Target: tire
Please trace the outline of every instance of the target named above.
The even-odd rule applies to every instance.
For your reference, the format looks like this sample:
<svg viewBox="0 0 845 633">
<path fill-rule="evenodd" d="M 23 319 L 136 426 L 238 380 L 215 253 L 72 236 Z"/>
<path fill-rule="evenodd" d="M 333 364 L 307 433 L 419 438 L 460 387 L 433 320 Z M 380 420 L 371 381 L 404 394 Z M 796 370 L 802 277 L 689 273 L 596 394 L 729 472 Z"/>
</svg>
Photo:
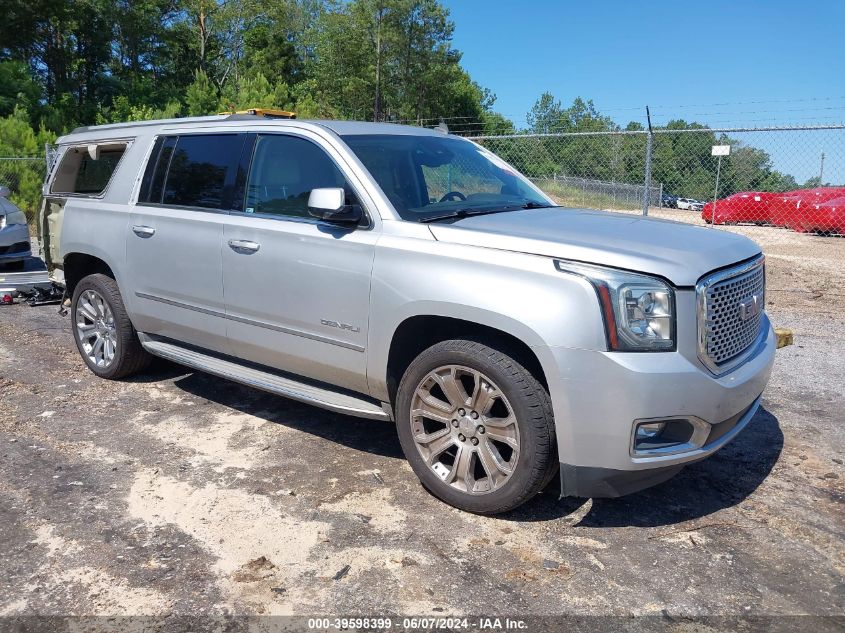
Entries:
<svg viewBox="0 0 845 633">
<path fill-rule="evenodd" d="M 454 507 L 474 513 L 493 514 L 512 510 L 532 498 L 550 482 L 558 467 L 554 421 L 550 398 L 545 388 L 527 369 L 507 354 L 479 342 L 468 340 L 448 340 L 436 344 L 422 352 L 408 367 L 399 385 L 396 401 L 398 435 L 404 454 L 424 487 L 437 497 Z M 461 391 L 455 392 L 450 383 L 460 383 Z M 450 400 L 467 403 L 464 407 L 455 406 Z M 475 400 L 469 391 L 479 394 Z M 424 407 L 427 415 L 419 415 Z"/>
<path fill-rule="evenodd" d="M 148 366 L 152 358 L 142 347 L 127 313 L 115 280 L 106 275 L 97 273 L 85 277 L 75 285 L 71 306 L 72 329 L 77 348 L 85 363 L 93 373 L 102 378 L 117 380 L 140 372 Z M 102 354 L 97 353 L 97 338 L 105 341 L 99 348 Z M 86 339 L 82 325 L 91 333 Z M 108 358 L 109 346 L 113 354 Z M 97 299 L 102 299 L 102 307 Z"/>
</svg>

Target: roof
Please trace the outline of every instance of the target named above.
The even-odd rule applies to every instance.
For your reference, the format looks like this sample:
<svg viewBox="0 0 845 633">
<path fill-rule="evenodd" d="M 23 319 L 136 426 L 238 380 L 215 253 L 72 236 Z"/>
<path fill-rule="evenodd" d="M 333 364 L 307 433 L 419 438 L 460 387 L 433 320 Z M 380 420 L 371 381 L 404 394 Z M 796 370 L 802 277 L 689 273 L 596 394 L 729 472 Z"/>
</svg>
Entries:
<svg viewBox="0 0 845 633">
<path fill-rule="evenodd" d="M 152 120 L 80 127 L 57 140 L 58 144 L 70 142 L 80 142 L 141 134 L 153 134 L 157 132 L 156 128 L 163 128 L 169 126 L 183 126 L 232 122 L 242 124 L 246 121 L 254 121 L 261 124 L 261 128 L 272 127 L 300 127 L 304 124 L 318 126 L 331 130 L 339 135 L 384 134 L 399 135 L 425 135 L 440 136 L 442 132 L 426 128 L 389 123 L 380 123 L 356 121 L 312 120 L 272 118 L 255 115 L 238 113 L 234 114 Z M 70 138 L 79 136 L 83 138 Z"/>
<path fill-rule="evenodd" d="M 433 129 L 392 123 L 384 123 L 366 122 L 342 120 L 314 120 L 309 122 L 311 122 L 330 129 L 339 135 L 385 134 L 400 135 L 423 135 L 442 136 L 443 133 Z"/>
</svg>

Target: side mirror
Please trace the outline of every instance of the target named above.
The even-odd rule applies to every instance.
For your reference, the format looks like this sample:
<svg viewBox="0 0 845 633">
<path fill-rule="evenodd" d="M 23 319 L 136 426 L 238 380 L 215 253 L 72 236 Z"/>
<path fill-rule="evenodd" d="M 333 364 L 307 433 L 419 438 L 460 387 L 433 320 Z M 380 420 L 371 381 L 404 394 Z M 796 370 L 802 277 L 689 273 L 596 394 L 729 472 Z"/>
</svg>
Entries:
<svg viewBox="0 0 845 633">
<path fill-rule="evenodd" d="M 0 198 L 7 198 L 10 194 L 11 193 L 9 188 L 5 186 L 0 186 Z"/>
<path fill-rule="evenodd" d="M 308 202 L 308 210 L 310 215 L 328 222 L 345 225 L 355 225 L 363 218 L 362 208 L 357 204 L 350 205 L 345 204 L 345 192 L 343 188 L 317 188 L 310 191 Z"/>
</svg>

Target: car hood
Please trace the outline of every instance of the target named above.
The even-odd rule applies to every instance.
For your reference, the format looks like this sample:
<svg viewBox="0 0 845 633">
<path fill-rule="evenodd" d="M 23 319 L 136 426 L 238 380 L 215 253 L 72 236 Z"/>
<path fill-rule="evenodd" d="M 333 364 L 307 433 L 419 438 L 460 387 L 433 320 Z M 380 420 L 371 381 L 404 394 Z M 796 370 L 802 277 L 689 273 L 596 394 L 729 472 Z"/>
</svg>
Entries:
<svg viewBox="0 0 845 633">
<path fill-rule="evenodd" d="M 661 276 L 678 286 L 693 286 L 707 272 L 753 257 L 761 252 L 759 246 L 745 237 L 719 229 L 693 226 L 688 224 L 633 215 L 578 209 L 547 208 L 506 212 L 460 219 L 450 224 L 431 224 L 430 228 L 436 240 L 553 257 L 609 266 Z"/>
</svg>

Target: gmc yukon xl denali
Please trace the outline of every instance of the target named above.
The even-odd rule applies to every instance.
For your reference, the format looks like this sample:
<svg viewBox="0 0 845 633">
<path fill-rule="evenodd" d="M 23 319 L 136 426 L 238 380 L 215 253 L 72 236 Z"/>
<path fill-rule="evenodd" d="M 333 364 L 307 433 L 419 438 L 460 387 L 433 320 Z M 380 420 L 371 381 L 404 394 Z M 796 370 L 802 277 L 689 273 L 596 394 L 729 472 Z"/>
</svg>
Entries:
<svg viewBox="0 0 845 633">
<path fill-rule="evenodd" d="M 286 120 L 237 114 L 84 128 L 58 139 L 58 157 L 45 184 L 40 226 L 48 265 L 71 299 L 72 333 L 83 360 L 96 375 L 115 380 L 144 370 L 152 355 L 343 414 L 395 421 L 404 453 L 425 488 L 447 503 L 475 513 L 502 513 L 530 499 L 559 473 L 562 496 L 618 496 L 656 484 L 723 447 L 747 426 L 757 409 L 774 361 L 775 337 L 765 311 L 765 262 L 758 245 L 739 235 L 643 217 L 560 207 L 502 159 L 474 142 L 437 131 L 389 124 Z"/>
</svg>

